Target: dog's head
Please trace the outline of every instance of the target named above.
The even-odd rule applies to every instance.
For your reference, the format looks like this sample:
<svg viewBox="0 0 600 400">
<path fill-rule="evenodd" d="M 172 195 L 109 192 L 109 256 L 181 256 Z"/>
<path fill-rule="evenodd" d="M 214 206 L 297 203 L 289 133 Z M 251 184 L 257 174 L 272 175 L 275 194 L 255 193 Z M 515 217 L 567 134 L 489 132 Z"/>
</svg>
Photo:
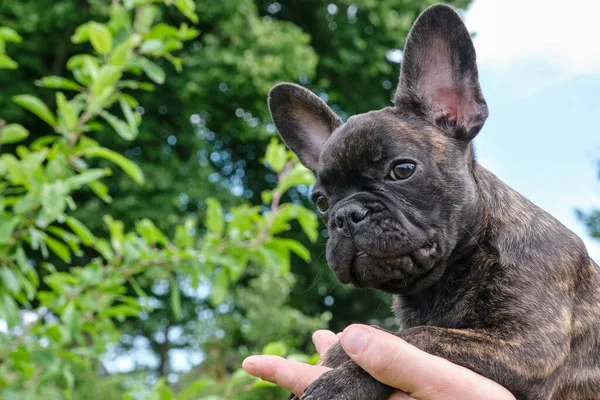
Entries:
<svg viewBox="0 0 600 400">
<path fill-rule="evenodd" d="M 318 97 L 302 87 L 292 84 L 278 84 L 270 91 L 269 104 L 274 122 L 284 141 L 298 156 L 302 163 L 314 172 L 317 178 L 312 197 L 327 222 L 330 237 L 327 246 L 327 262 L 340 281 L 362 287 L 374 287 L 393 293 L 413 293 L 431 285 L 443 274 L 447 259 L 468 236 L 474 213 L 480 204 L 472 171 L 474 163 L 471 141 L 481 129 L 489 113 L 479 86 L 475 52 L 469 33 L 458 15 L 449 6 L 435 5 L 423 12 L 411 29 L 404 52 L 399 84 L 395 95 L 394 106 L 354 116 L 345 123 Z"/>
</svg>

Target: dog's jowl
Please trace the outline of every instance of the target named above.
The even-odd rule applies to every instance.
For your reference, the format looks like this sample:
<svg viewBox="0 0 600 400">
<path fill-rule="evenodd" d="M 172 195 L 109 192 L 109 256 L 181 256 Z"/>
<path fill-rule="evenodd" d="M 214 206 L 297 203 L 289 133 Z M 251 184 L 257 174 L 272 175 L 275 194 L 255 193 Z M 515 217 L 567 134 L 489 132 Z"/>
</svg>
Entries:
<svg viewBox="0 0 600 400">
<path fill-rule="evenodd" d="M 330 235 L 327 246 L 327 263 L 341 282 L 384 290 L 394 295 L 394 310 L 403 328 L 397 335 L 426 352 L 448 359 L 502 384 L 520 400 L 579 400 L 600 399 L 600 279 L 598 265 L 591 260 L 581 240 L 551 216 L 528 201 L 476 162 L 472 142 L 488 117 L 488 109 L 479 85 L 475 51 L 468 32 L 458 15 L 450 7 L 439 5 L 428 8 L 417 20 L 407 40 L 394 106 L 354 116 L 343 123 L 325 103 L 306 89 L 293 84 L 279 84 L 271 90 L 269 100 L 272 117 L 284 141 L 318 177 L 312 196 L 327 223 Z M 352 362 L 339 346 L 329 350 L 322 364 L 335 368 L 313 383 L 304 394 L 315 399 L 386 399 L 393 390 L 376 381 Z"/>
</svg>

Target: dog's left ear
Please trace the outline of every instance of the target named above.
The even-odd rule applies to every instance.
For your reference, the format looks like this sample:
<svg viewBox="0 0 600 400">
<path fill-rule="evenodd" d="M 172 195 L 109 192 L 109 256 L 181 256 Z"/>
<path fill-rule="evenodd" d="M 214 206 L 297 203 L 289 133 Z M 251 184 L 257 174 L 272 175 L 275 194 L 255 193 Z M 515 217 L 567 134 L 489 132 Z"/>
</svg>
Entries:
<svg viewBox="0 0 600 400">
<path fill-rule="evenodd" d="M 451 7 L 444 5 L 435 5 L 425 10 L 416 21 L 408 37 L 403 57 L 400 79 L 394 102 L 397 107 L 415 112 L 440 128 L 446 133 L 459 140 L 468 142 L 474 138 L 482 127 L 488 115 L 488 109 L 479 85 L 475 50 L 469 33 L 459 16 Z"/>
</svg>

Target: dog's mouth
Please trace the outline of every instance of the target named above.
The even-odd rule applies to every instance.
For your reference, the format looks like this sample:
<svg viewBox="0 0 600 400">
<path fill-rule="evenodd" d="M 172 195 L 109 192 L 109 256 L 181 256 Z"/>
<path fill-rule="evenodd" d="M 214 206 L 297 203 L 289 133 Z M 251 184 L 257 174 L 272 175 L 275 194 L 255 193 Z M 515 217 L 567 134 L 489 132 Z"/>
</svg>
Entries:
<svg viewBox="0 0 600 400">
<path fill-rule="evenodd" d="M 362 258 L 369 257 L 369 254 L 364 251 L 360 250 L 356 252 L 355 258 Z"/>
<path fill-rule="evenodd" d="M 425 246 L 404 253 L 372 254 L 367 250 L 357 249 L 347 268 L 346 273 L 337 274 L 339 279 L 344 283 L 352 283 L 354 286 L 376 288 L 392 293 L 401 293 L 423 281 L 430 279 L 433 273 L 435 260 L 439 252 L 437 243 L 429 243 Z"/>
</svg>

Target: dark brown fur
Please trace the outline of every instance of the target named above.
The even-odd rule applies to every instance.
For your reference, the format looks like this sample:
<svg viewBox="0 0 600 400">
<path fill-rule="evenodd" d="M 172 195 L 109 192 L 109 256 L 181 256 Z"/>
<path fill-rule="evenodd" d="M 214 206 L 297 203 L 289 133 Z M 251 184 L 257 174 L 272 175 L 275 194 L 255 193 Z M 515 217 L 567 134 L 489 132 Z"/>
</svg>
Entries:
<svg viewBox="0 0 600 400">
<path fill-rule="evenodd" d="M 330 204 L 325 216 L 330 234 L 327 252 L 328 263 L 340 281 L 362 287 L 375 287 L 394 294 L 394 311 L 403 326 L 397 335 L 421 349 L 468 368 L 505 386 L 520 400 L 600 400 L 600 269 L 590 258 L 581 240 L 546 212 L 535 206 L 476 162 L 471 142 L 483 125 L 488 113 L 478 82 L 475 54 L 468 32 L 452 8 L 438 5 L 425 10 L 409 36 L 394 106 L 352 117 L 345 124 L 317 97 L 297 85 L 281 84 L 272 89 L 269 100 L 273 118 L 285 142 L 317 176 L 313 197 L 323 196 Z M 309 386 L 303 398 L 385 400 L 393 389 L 374 380 L 335 345 L 324 357 L 322 364 L 335 368 Z M 403 159 L 416 163 L 415 174 L 404 181 L 389 180 L 389 169 Z"/>
</svg>

